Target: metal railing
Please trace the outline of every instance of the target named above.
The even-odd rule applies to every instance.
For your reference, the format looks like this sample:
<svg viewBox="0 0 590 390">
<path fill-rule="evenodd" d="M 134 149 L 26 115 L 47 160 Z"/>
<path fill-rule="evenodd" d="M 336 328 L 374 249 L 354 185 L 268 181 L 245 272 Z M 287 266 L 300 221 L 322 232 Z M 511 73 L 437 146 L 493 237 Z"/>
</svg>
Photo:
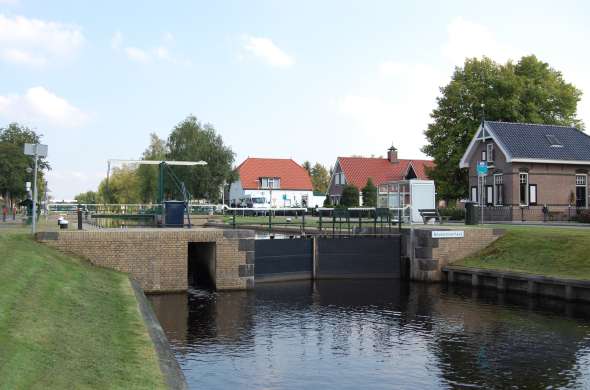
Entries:
<svg viewBox="0 0 590 390">
<path fill-rule="evenodd" d="M 264 227 L 270 234 L 274 228 L 283 227 L 289 227 L 291 231 L 298 231 L 302 233 L 309 231 L 319 232 L 357 234 L 365 232 L 376 232 L 380 229 L 390 231 L 401 228 L 401 224 L 410 220 L 411 207 L 407 206 L 403 208 L 382 208 L 366 207 L 344 208 L 317 208 L 313 209 L 301 208 L 226 208 L 227 212 L 230 216 L 225 222 L 234 228 L 241 227 Z"/>
</svg>

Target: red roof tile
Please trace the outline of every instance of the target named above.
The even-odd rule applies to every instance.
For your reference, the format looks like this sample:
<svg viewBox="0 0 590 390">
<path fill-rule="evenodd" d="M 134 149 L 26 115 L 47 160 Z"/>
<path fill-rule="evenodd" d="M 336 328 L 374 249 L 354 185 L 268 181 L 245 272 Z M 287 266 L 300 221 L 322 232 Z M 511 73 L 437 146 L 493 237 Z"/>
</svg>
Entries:
<svg viewBox="0 0 590 390">
<path fill-rule="evenodd" d="M 390 163 L 387 159 L 383 158 L 349 157 L 339 157 L 338 161 L 348 183 L 360 188 L 364 187 L 369 177 L 372 178 L 374 184 L 378 185 L 384 182 L 399 180 L 403 180 L 408 170 L 409 163 L 411 164 L 418 179 L 427 180 L 426 167 L 430 168 L 434 166 L 434 162 L 427 160 L 406 160 L 400 159 L 398 163 Z"/>
<path fill-rule="evenodd" d="M 307 190 L 311 191 L 313 189 L 311 179 L 307 171 L 301 166 L 291 159 L 252 158 L 248 158 L 237 167 L 243 189 L 258 189 L 260 185 L 259 180 L 262 177 L 276 177 L 280 178 L 280 189 L 299 190 Z"/>
</svg>

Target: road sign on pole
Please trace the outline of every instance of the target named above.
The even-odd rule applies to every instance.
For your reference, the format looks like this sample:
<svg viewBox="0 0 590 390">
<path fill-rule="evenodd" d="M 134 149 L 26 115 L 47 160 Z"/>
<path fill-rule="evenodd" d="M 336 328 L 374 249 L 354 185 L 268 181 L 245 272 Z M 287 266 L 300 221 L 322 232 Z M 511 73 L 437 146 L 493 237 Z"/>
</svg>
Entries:
<svg viewBox="0 0 590 390">
<path fill-rule="evenodd" d="M 487 162 L 483 161 L 479 161 L 477 166 L 478 182 L 480 188 L 479 197 L 480 209 L 480 213 L 481 217 L 480 220 L 480 224 L 483 224 L 484 220 L 484 205 L 485 207 L 484 198 L 484 191 L 486 190 L 485 185 L 485 178 L 488 173 L 488 169 Z"/>
<path fill-rule="evenodd" d="M 37 182 L 38 160 L 39 157 L 47 157 L 48 151 L 48 146 L 40 144 L 32 144 L 24 143 L 24 154 L 29 155 L 34 157 L 34 173 L 33 188 L 32 211 L 32 227 L 31 225 L 32 234 L 35 234 L 36 230 L 36 224 L 37 202 Z"/>
</svg>

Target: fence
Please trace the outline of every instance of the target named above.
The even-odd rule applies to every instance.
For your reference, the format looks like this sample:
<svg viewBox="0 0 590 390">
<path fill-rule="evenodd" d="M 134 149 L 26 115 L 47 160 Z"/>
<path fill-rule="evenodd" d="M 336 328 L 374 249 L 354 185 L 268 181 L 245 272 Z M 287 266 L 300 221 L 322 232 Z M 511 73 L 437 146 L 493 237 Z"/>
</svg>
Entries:
<svg viewBox="0 0 590 390">
<path fill-rule="evenodd" d="M 578 217 L 581 211 L 586 209 L 568 206 L 552 205 L 545 205 L 543 206 L 487 206 L 483 208 L 483 213 L 484 223 L 505 222 L 521 221 L 522 222 L 568 222 L 575 221 Z M 478 222 L 481 218 L 481 208 L 476 205 L 475 211 Z"/>
</svg>

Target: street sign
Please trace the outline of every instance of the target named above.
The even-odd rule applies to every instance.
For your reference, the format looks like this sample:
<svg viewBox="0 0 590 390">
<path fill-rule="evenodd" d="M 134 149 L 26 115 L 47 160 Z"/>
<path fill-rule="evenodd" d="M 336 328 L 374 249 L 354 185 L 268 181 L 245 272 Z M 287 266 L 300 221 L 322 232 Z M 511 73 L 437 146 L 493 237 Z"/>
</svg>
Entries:
<svg viewBox="0 0 590 390">
<path fill-rule="evenodd" d="M 484 176 L 488 174 L 488 168 L 487 163 L 482 161 L 483 162 L 479 162 L 477 166 L 477 172 L 479 176 Z"/>
<path fill-rule="evenodd" d="M 432 231 L 432 238 L 463 238 L 464 236 L 464 231 L 454 230 L 450 230 L 448 231 Z"/>
<path fill-rule="evenodd" d="M 37 155 L 39 157 L 47 157 L 48 151 L 48 147 L 47 145 L 39 144 L 35 144 L 25 143 L 24 146 L 24 154 L 27 155 L 33 156 Z"/>
</svg>

